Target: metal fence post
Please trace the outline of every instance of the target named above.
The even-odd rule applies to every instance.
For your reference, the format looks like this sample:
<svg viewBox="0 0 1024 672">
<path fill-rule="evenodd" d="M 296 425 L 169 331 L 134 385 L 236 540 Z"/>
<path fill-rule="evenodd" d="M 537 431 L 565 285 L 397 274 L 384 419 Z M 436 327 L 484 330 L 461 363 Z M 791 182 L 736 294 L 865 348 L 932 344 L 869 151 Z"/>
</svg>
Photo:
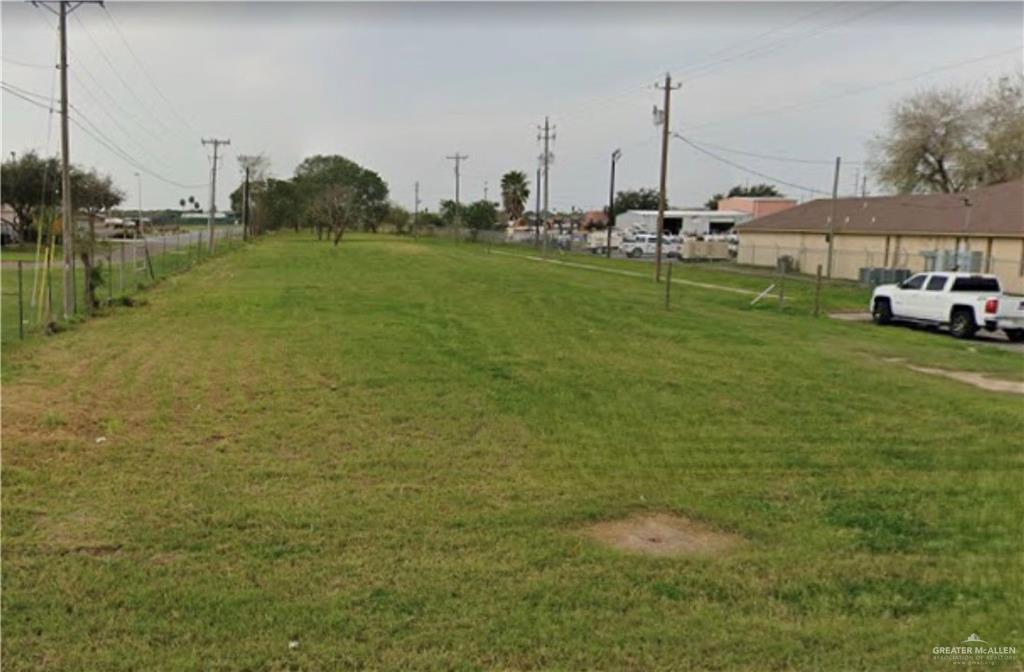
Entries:
<svg viewBox="0 0 1024 672">
<path fill-rule="evenodd" d="M 779 310 L 782 310 L 785 296 L 785 287 L 786 269 L 784 265 L 779 265 L 779 299 L 778 306 Z"/>
<path fill-rule="evenodd" d="M 18 313 L 19 335 L 19 339 L 24 340 L 24 318 L 23 295 L 23 282 L 22 278 L 23 264 L 23 260 L 18 260 L 17 265 L 17 274 L 18 278 L 17 282 L 18 288 Z"/>
<path fill-rule="evenodd" d="M 665 309 L 670 310 L 670 304 L 672 280 L 672 269 L 673 265 L 670 260 L 667 264 L 667 270 L 665 290 Z"/>
<path fill-rule="evenodd" d="M 113 302 L 113 272 L 111 255 L 108 251 L 107 259 L 108 265 L 108 276 L 107 280 L 108 288 L 108 302 L 111 303 Z"/>
<path fill-rule="evenodd" d="M 120 254 L 119 277 L 119 292 L 123 297 L 124 293 L 124 272 L 126 260 L 124 240 L 121 240 L 119 244 L 120 246 Z"/>
<path fill-rule="evenodd" d="M 820 298 L 822 275 L 822 265 L 818 263 L 816 273 L 814 300 L 814 316 L 818 318 L 820 307 Z"/>
</svg>

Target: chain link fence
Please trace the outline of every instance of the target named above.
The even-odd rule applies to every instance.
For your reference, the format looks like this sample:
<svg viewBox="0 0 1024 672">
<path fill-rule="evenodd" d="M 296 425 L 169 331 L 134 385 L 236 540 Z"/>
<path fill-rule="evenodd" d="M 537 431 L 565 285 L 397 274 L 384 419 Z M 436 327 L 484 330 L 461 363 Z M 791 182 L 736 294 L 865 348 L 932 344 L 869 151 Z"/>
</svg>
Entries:
<svg viewBox="0 0 1024 672">
<path fill-rule="evenodd" d="M 169 276 L 187 271 L 208 258 L 221 255 L 240 246 L 242 242 L 242 227 L 219 227 L 214 230 L 214 246 L 211 254 L 208 233 L 203 229 L 149 236 L 139 239 L 103 239 L 98 242 L 95 262 L 97 266 L 95 296 L 101 308 L 126 303 L 142 291 Z M 7 343 L 27 339 L 85 318 L 91 313 L 86 296 L 86 279 L 81 259 L 76 259 L 74 278 L 74 313 L 68 320 L 63 317 L 63 263 L 60 257 L 48 267 L 33 259 L 10 260 L 5 256 L 2 262 L 2 304 L 0 308 L 0 342 Z"/>
</svg>

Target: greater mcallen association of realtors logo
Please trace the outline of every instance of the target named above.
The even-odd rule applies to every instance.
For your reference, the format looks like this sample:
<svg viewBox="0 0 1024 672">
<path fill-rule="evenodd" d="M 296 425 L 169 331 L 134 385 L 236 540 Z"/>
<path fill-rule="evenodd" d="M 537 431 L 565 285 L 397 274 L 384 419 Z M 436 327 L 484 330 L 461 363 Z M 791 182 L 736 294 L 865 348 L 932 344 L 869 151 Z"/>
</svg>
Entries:
<svg viewBox="0 0 1024 672">
<path fill-rule="evenodd" d="M 980 637 L 973 632 L 968 638 L 964 640 L 957 646 L 935 646 L 932 651 L 934 659 L 960 665 L 993 665 L 997 663 L 1017 660 L 1017 647 L 1011 646 L 995 646 Z"/>
</svg>

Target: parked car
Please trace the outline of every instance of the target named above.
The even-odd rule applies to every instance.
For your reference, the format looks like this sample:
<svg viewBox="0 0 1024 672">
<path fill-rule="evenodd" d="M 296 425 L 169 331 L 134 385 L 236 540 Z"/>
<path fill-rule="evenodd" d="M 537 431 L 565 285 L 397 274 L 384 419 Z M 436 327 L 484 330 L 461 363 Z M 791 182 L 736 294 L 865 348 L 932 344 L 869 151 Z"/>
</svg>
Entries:
<svg viewBox="0 0 1024 672">
<path fill-rule="evenodd" d="M 958 338 L 970 338 L 980 329 L 993 332 L 1001 329 L 1012 342 L 1024 342 L 1024 296 L 1004 294 L 997 276 L 957 272 L 918 273 L 898 284 L 881 285 L 875 288 L 871 301 L 872 316 L 876 324 L 884 325 L 896 321 L 946 326 L 952 335 Z"/>
<path fill-rule="evenodd" d="M 657 252 L 657 234 L 638 234 L 623 241 L 621 246 L 622 251 L 631 258 L 639 258 L 643 256 L 654 256 Z M 677 239 L 673 236 L 662 236 L 662 254 L 670 258 L 677 257 L 679 252 Z"/>
</svg>

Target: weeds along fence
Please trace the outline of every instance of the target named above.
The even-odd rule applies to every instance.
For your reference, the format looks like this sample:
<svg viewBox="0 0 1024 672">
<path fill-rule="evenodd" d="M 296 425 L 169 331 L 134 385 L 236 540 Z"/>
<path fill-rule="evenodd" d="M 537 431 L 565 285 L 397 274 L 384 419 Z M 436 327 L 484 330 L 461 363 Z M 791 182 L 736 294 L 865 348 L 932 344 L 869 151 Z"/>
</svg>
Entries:
<svg viewBox="0 0 1024 672">
<path fill-rule="evenodd" d="M 829 281 L 827 246 L 789 247 L 740 239 L 728 258 L 709 260 L 684 260 L 683 264 L 704 269 L 770 277 L 783 276 L 797 282 L 817 282 L 817 269 L 821 267 L 826 290 L 860 287 L 866 289 L 881 283 L 897 282 L 914 273 L 933 271 L 952 271 L 955 267 L 969 272 L 997 274 L 1006 292 L 1024 295 L 1024 254 L 1013 258 L 989 254 L 984 250 L 959 251 L 952 249 L 887 249 L 883 247 L 852 247 L 850 243 L 839 240 L 832 252 L 832 273 Z M 494 246 L 505 245 L 529 248 L 540 254 L 585 254 L 589 256 L 603 256 L 604 252 L 593 249 L 582 234 L 563 232 L 519 232 L 510 238 L 505 231 L 480 231 L 440 229 L 430 235 Z M 628 259 L 623 250 L 613 250 L 611 258 Z M 630 261 L 651 263 L 651 254 Z"/>
<path fill-rule="evenodd" d="M 207 231 L 201 230 L 152 235 L 139 239 L 104 239 L 98 242 L 95 262 L 98 270 L 95 294 L 101 310 L 109 306 L 123 304 L 168 276 L 184 272 L 209 258 L 219 256 L 242 245 L 242 231 L 240 227 L 219 227 L 214 230 L 214 242 L 212 254 Z M 81 259 L 76 259 L 74 271 L 74 313 L 68 320 L 63 317 L 63 259 L 57 258 L 47 269 L 43 263 L 31 260 L 15 261 L 4 259 L 2 263 L 2 303 L 0 307 L 0 342 L 9 343 L 30 338 L 88 317 L 91 311 L 86 299 L 86 277 Z"/>
<path fill-rule="evenodd" d="M 784 310 L 788 313 L 817 315 L 837 311 L 867 311 L 870 286 L 853 281 L 838 279 L 830 281 L 823 275 L 819 277 L 813 267 L 808 274 L 782 264 L 761 267 L 737 263 L 734 256 L 718 259 L 671 259 L 666 256 L 663 260 L 663 277 L 673 277 L 674 289 L 667 282 L 652 286 L 652 305 L 669 309 L 692 288 L 708 291 L 726 292 L 736 304 L 754 309 Z M 473 231 L 466 229 L 441 228 L 431 231 L 422 231 L 412 234 L 442 240 L 457 246 L 472 245 L 495 251 L 500 250 L 526 252 L 525 256 L 609 271 L 613 273 L 653 279 L 653 255 L 646 254 L 632 258 L 621 251 L 612 251 L 610 265 L 605 265 L 605 252 L 595 253 L 581 236 L 558 235 L 552 231 L 545 241 L 544 234 L 509 236 L 503 231 Z"/>
</svg>

